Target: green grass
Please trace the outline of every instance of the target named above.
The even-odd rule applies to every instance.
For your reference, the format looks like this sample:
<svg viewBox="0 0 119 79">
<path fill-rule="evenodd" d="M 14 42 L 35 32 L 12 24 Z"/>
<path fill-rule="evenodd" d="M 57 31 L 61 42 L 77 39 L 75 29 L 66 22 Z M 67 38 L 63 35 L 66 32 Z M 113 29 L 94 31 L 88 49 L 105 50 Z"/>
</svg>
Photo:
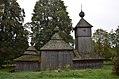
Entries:
<svg viewBox="0 0 119 79">
<path fill-rule="evenodd" d="M 119 77 L 117 76 L 112 75 L 112 67 L 110 66 L 105 66 L 101 69 L 90 69 L 74 70 L 65 70 L 60 72 L 52 71 L 45 71 L 29 72 L 18 72 L 10 73 L 9 71 L 13 69 L 14 68 L 6 68 L 0 69 L 0 79 L 119 79 Z"/>
</svg>

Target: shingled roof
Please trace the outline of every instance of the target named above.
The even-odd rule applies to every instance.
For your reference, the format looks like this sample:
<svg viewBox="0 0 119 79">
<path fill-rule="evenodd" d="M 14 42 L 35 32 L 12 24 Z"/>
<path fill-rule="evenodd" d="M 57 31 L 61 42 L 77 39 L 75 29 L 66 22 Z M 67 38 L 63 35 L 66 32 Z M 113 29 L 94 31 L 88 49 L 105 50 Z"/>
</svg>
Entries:
<svg viewBox="0 0 119 79">
<path fill-rule="evenodd" d="M 55 33 L 52 37 L 51 40 L 42 47 L 41 50 L 73 50 L 73 48 L 60 37 L 59 33 Z"/>
<path fill-rule="evenodd" d="M 29 46 L 27 50 L 28 51 L 35 51 L 37 50 L 33 47 L 35 46 Z"/>
<path fill-rule="evenodd" d="M 82 27 L 80 28 L 84 27 L 82 28 L 86 28 L 90 27 L 88 28 L 93 27 L 90 23 L 89 23 L 83 18 L 85 15 L 85 14 L 81 9 L 81 13 L 80 11 L 79 16 L 82 18 L 80 20 L 74 29 Z"/>
<path fill-rule="evenodd" d="M 24 53 L 24 55 L 15 59 L 15 61 L 39 61 L 41 59 L 37 56 L 37 54 L 38 56 L 37 51 L 33 46 L 32 46 L 28 47 L 28 48 Z"/>
<path fill-rule="evenodd" d="M 40 57 L 35 55 L 23 55 L 23 56 L 16 58 L 15 61 L 40 61 Z"/>
<path fill-rule="evenodd" d="M 37 50 L 32 46 L 27 47 L 29 48 L 24 52 L 24 54 L 28 54 L 35 55 L 37 54 Z"/>
<path fill-rule="evenodd" d="M 78 23 L 75 28 L 86 27 L 84 28 L 90 27 L 88 28 L 93 27 L 92 25 L 87 22 L 84 18 L 83 19 L 82 17 Z"/>
</svg>

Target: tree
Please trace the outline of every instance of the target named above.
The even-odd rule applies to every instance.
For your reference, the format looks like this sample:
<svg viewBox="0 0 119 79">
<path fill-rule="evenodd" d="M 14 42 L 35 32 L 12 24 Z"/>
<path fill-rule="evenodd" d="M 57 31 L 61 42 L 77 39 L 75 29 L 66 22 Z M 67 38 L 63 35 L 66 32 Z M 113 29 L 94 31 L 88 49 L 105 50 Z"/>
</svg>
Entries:
<svg viewBox="0 0 119 79">
<path fill-rule="evenodd" d="M 60 31 L 60 34 L 63 39 L 68 43 L 73 44 L 73 39 L 71 35 L 70 35 L 72 28 L 71 19 L 69 19 L 68 12 L 66 12 L 66 7 L 64 6 L 64 2 L 60 0 L 38 0 L 40 1 L 36 2 L 32 19 L 32 24 L 31 22 L 32 28 L 31 26 L 32 34 L 32 41 L 34 41 L 35 45 L 35 46 L 39 51 L 40 47 L 41 47 L 50 40 L 50 39 L 54 33 L 54 29 L 56 26 L 59 27 Z"/>
<path fill-rule="evenodd" d="M 116 53 L 115 57 L 113 59 L 113 72 L 114 74 L 119 76 L 119 25 L 118 27 L 115 31 L 115 33 L 110 34 L 114 37 L 113 40 L 112 45 L 113 43 L 113 48 L 115 49 Z"/>
<path fill-rule="evenodd" d="M 15 57 L 17 57 L 22 54 L 24 50 L 28 47 L 28 40 L 27 42 L 28 36 L 27 38 L 28 33 L 23 26 L 23 25 L 25 14 L 23 10 L 24 9 L 21 9 L 16 1 L 17 0 L 3 0 L 3 4 L 0 5 L 0 61 L 3 61 L 0 63 L 1 65 L 6 62 L 7 63 L 8 61 L 12 61 Z"/>
<path fill-rule="evenodd" d="M 116 34 L 115 38 L 116 36 L 115 43 L 116 47 L 115 45 L 116 49 L 117 55 L 119 55 L 119 25 L 118 27 L 115 32 L 116 32 L 115 36 Z"/>
<path fill-rule="evenodd" d="M 0 5 L 2 5 L 3 4 L 3 0 L 0 0 Z"/>
<path fill-rule="evenodd" d="M 111 58 L 113 54 L 111 53 L 112 51 L 112 49 L 110 45 L 109 38 L 109 33 L 102 29 L 97 29 L 93 35 L 94 45 L 94 49 L 96 53 L 103 57 L 107 59 Z"/>
</svg>

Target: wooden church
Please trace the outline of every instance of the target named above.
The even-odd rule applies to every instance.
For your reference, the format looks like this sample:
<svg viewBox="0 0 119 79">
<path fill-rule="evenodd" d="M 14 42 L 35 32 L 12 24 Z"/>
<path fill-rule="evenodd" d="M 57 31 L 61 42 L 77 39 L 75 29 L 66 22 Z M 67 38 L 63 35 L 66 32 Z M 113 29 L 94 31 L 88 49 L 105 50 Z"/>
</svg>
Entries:
<svg viewBox="0 0 119 79">
<path fill-rule="evenodd" d="M 57 27 L 55 30 L 55 34 L 52 37 L 50 41 L 43 46 L 40 50 L 40 51 L 37 52 L 33 46 L 29 47 L 23 56 L 19 57 L 20 58 L 15 59 L 16 65 L 16 70 L 19 71 L 26 71 L 43 70 L 49 70 L 64 69 L 68 67 L 69 68 L 76 69 L 80 69 L 85 68 L 83 69 L 90 68 L 101 68 L 103 65 L 103 59 L 97 55 L 95 54 L 97 53 L 93 52 L 92 38 L 91 39 L 92 34 L 91 29 L 93 26 L 87 22 L 84 18 L 85 15 L 83 11 L 81 10 L 80 14 L 79 14 L 81 18 L 80 20 L 74 29 L 75 33 L 75 49 L 73 48 L 61 38 L 58 32 L 58 31 Z"/>
</svg>

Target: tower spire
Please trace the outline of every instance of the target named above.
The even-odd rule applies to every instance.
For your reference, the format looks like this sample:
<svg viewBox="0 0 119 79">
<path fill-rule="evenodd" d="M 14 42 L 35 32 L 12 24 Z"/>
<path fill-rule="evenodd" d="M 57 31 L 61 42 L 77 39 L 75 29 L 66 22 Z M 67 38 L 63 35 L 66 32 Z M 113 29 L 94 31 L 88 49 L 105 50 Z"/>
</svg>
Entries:
<svg viewBox="0 0 119 79">
<path fill-rule="evenodd" d="M 82 2 L 81 4 L 81 12 L 82 10 Z"/>
<path fill-rule="evenodd" d="M 81 6 L 81 13 L 80 11 L 79 15 L 82 19 L 85 15 L 85 14 L 82 10 L 82 3 Z"/>
</svg>

